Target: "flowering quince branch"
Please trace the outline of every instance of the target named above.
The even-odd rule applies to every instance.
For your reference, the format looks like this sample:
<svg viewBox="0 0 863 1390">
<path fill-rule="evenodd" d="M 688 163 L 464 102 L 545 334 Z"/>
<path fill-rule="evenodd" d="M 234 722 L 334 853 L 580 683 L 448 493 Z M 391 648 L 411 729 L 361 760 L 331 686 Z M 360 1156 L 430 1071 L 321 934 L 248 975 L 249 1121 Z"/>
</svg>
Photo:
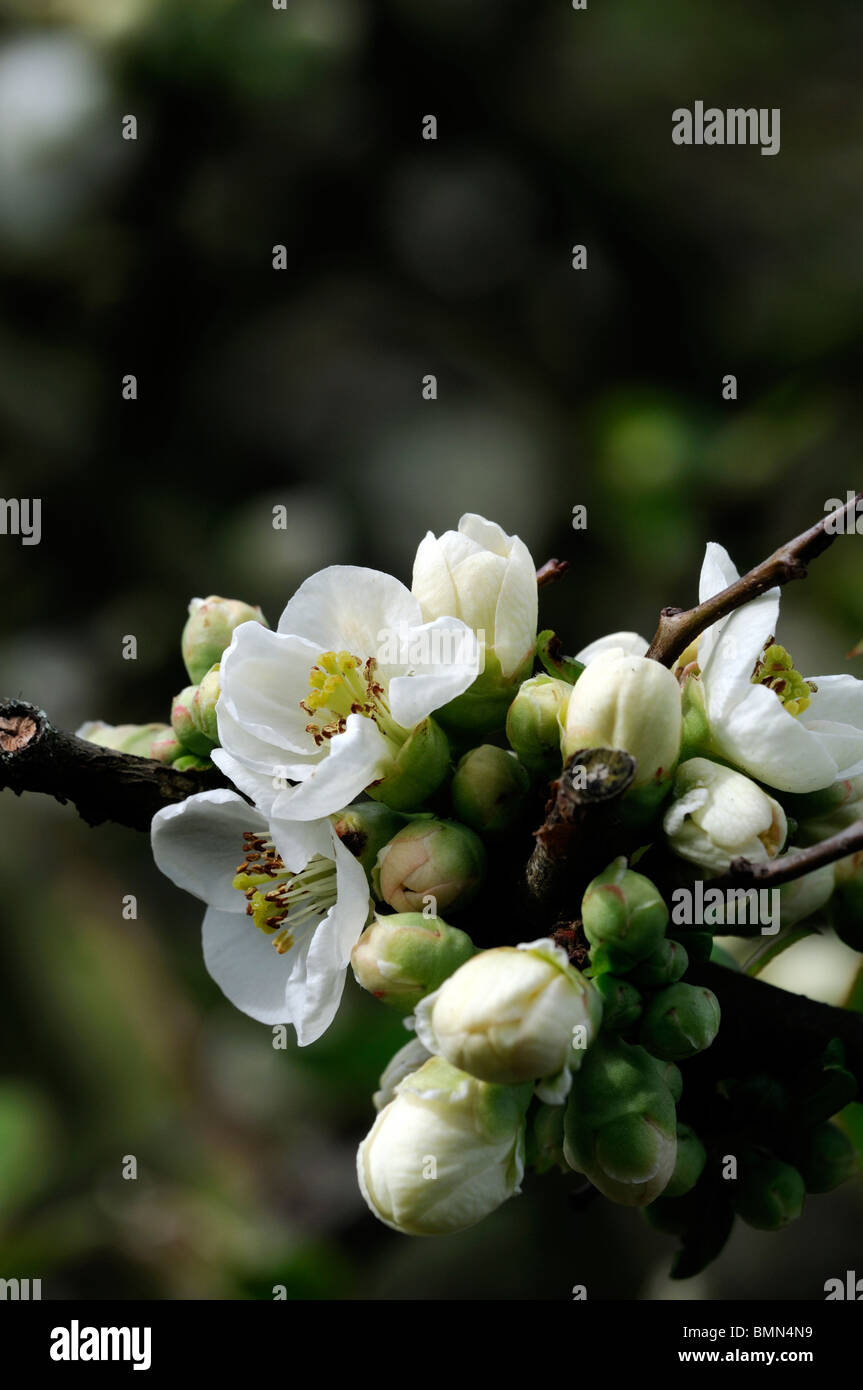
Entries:
<svg viewBox="0 0 863 1390">
<path fill-rule="evenodd" d="M 688 610 L 669 607 L 662 610 L 657 631 L 646 653 L 651 658 L 671 667 L 694 640 L 712 624 L 772 588 L 806 576 L 808 563 L 824 552 L 830 546 L 845 523 L 863 509 L 863 493 L 858 493 L 845 507 L 827 515 L 806 531 L 781 546 L 770 556 L 723 590 Z"/>
<path fill-rule="evenodd" d="M 0 701 L 0 790 L 7 788 L 18 794 L 26 791 L 49 794 L 62 804 L 72 801 L 82 819 L 92 827 L 109 821 L 137 830 L 148 830 L 154 814 L 168 804 L 179 802 L 196 793 L 230 784 L 215 770 L 180 770 L 153 760 L 104 748 L 53 727 L 43 710 L 19 700 L 4 699 Z"/>
<path fill-rule="evenodd" d="M 556 558 L 537 569 L 524 541 L 475 513 L 418 545 L 410 588 L 384 572 L 337 564 L 308 577 L 288 601 L 274 630 L 256 606 L 215 596 L 192 601 L 180 645 L 189 683 L 172 700 L 169 725 L 84 725 L 78 738 L 56 732 L 41 712 L 15 701 L 0 707 L 0 784 L 73 800 L 84 817 L 149 828 L 156 867 L 204 905 L 203 950 L 207 970 L 233 1005 L 265 1025 L 292 1025 L 300 1046 L 316 1042 L 336 1017 L 349 966 L 358 984 L 416 1033 L 386 1067 L 373 1100 L 378 1114 L 357 1154 L 358 1185 L 371 1211 L 389 1227 L 414 1235 L 446 1234 L 470 1227 L 518 1192 L 526 1165 L 577 1172 L 614 1203 L 643 1207 L 650 1222 L 683 1238 L 676 1276 L 694 1274 L 719 1252 L 737 1212 L 758 1229 L 776 1229 L 800 1213 L 806 1193 L 828 1191 L 850 1175 L 855 1151 L 830 1118 L 856 1096 L 863 1073 L 863 1017 L 775 989 L 740 973 L 712 935 L 760 933 L 765 895 L 770 931 L 784 947 L 827 905 L 839 936 L 863 951 L 863 682 L 845 674 L 804 678 L 775 637 L 781 586 L 828 546 L 853 500 L 741 578 L 722 545 L 707 544 L 696 609 L 664 611 L 654 646 L 632 631 L 609 633 L 568 657 L 558 636 L 539 627 L 538 591 L 567 571 Z M 717 1181 L 722 1156 L 740 1152 L 740 1184 Z M 777 890 L 739 894 L 756 913 L 739 916 L 734 890 L 752 884 Z"/>
</svg>

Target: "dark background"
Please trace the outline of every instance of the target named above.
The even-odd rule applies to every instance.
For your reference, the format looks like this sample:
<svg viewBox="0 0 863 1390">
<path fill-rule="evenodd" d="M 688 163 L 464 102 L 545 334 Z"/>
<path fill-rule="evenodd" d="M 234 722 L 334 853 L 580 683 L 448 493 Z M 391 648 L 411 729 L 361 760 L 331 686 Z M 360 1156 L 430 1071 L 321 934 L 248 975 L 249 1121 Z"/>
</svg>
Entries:
<svg viewBox="0 0 863 1390">
<path fill-rule="evenodd" d="M 260 0 L 0 0 L 0 410 L 4 425 L 0 496 L 42 498 L 42 544 L 0 535 L 0 689 L 43 704 L 58 725 L 164 719 L 184 677 L 178 643 L 189 597 L 217 592 L 260 603 L 273 624 L 298 581 L 329 562 L 374 564 L 408 578 L 417 540 L 477 510 L 524 536 L 538 563 L 554 553 L 572 561 L 571 577 L 543 595 L 542 618 L 573 649 L 614 626 L 651 633 L 659 606 L 693 601 L 704 541 L 722 540 L 743 568 L 823 514 L 826 501 L 860 485 L 863 294 L 863 12 L 853 0 L 798 7 L 747 0 L 591 0 L 585 13 L 560 0 L 291 0 L 285 13 Z M 44 1296 L 267 1297 L 282 1282 L 292 1297 L 562 1298 L 579 1282 L 595 1297 L 821 1298 L 824 1280 L 860 1265 L 861 1186 L 809 1201 L 801 1223 L 776 1237 L 738 1229 L 721 1261 L 689 1287 L 664 1280 L 672 1245 L 634 1214 L 598 1201 L 585 1212 L 569 1208 L 564 1179 L 529 1180 L 524 1195 L 465 1237 L 413 1242 L 376 1225 L 356 1192 L 352 1154 L 372 1115 L 369 1092 L 404 1031 L 349 982 L 338 1024 L 312 1049 L 273 1052 L 268 1031 L 230 1008 L 202 969 L 198 907 L 155 873 L 145 837 L 112 827 L 89 831 L 67 807 L 0 796 L 0 1045 L 0 1275 L 43 1277 Z M 844 656 L 863 631 L 858 541 L 844 538 L 784 600 L 782 636 L 807 672 L 860 668 Z M 671 111 L 700 99 L 708 105 L 781 107 L 781 152 L 672 145 Z M 784 967 L 790 986 L 844 999 L 857 967 L 829 941 Z M 572 244 L 587 244 L 588 271 L 571 270 Z M 138 401 L 121 400 L 123 374 L 137 375 Z M 138 1182 L 120 1179 L 125 1154 L 138 1156 Z M 736 373 L 740 399 L 723 402 L 721 380 Z M 571 530 L 573 505 L 588 506 L 587 532 Z M 123 115 L 137 115 L 138 141 L 121 139 Z M 421 399 L 424 374 L 438 376 L 438 400 Z M 420 138 L 424 115 L 438 117 L 437 142 Z M 126 893 L 138 896 L 138 921 L 120 917 Z M 272 529 L 274 504 L 288 507 L 288 531 Z M 138 660 L 120 659 L 125 635 L 137 636 Z M 287 247 L 288 270 L 272 270 L 274 245 Z"/>
</svg>

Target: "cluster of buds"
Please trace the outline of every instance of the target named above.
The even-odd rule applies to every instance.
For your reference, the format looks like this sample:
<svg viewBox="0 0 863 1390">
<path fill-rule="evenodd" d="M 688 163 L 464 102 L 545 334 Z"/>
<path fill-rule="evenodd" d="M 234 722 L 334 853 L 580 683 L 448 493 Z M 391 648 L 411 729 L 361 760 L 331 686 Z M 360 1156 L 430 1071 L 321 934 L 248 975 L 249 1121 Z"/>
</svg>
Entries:
<svg viewBox="0 0 863 1390">
<path fill-rule="evenodd" d="M 167 841 L 182 819 L 174 806 L 157 816 L 159 859 L 217 912 L 205 919 L 205 956 L 227 994 L 256 1019 L 293 1022 L 300 1042 L 317 1038 L 336 1013 L 346 973 L 416 1033 L 381 1076 L 375 1122 L 358 1150 L 358 1181 L 369 1208 L 389 1226 L 411 1234 L 451 1233 L 471 1225 L 518 1192 L 525 1165 L 580 1173 L 613 1202 L 646 1208 L 655 1224 L 683 1235 L 683 1267 L 694 1272 L 702 1212 L 714 1203 L 719 1156 L 739 1134 L 740 1176 L 727 1212 L 769 1230 L 798 1214 L 806 1192 L 827 1191 L 849 1172 L 848 1143 L 830 1120 L 853 1080 L 834 1057 L 823 1096 L 816 1076 L 798 1079 L 808 1111 L 768 1076 L 765 1093 L 785 1096 L 764 1133 L 753 1119 L 744 1077 L 724 1073 L 706 1097 L 687 1090 L 691 1062 L 720 1035 L 720 1002 L 698 973 L 708 959 L 736 969 L 703 921 L 680 929 L 668 908 L 675 886 L 720 880 L 739 858 L 766 867 L 784 853 L 813 845 L 863 817 L 863 703 L 844 677 L 805 678 L 773 636 L 776 600 L 761 594 L 748 613 L 727 615 L 702 632 L 669 667 L 633 632 L 612 633 L 566 658 L 554 633 L 537 633 L 537 573 L 525 544 L 482 517 L 465 516 L 456 531 L 426 536 L 417 551 L 412 590 L 380 572 L 332 565 L 300 586 L 272 632 L 258 607 L 215 597 L 192 602 L 180 646 L 189 682 L 173 700 L 170 725 L 85 727 L 85 738 L 186 769 L 217 767 L 238 790 L 213 792 L 219 831 L 262 848 L 205 895 L 200 886 L 216 858 L 202 806 L 193 806 L 174 860 Z M 585 835 L 585 854 L 567 848 L 568 901 L 525 901 L 524 869 L 538 825 L 587 753 L 590 765 L 626 766 L 607 837 Z M 778 894 L 783 945 L 829 913 L 842 940 L 863 950 L 863 855 L 862 851 L 784 883 Z M 725 551 L 712 546 L 702 573 L 702 600 L 727 590 L 737 576 Z M 204 869 L 184 862 L 192 839 L 200 831 Z M 278 959 L 260 950 L 252 926 L 271 938 Z M 207 945 L 229 918 L 237 937 Z"/>
</svg>

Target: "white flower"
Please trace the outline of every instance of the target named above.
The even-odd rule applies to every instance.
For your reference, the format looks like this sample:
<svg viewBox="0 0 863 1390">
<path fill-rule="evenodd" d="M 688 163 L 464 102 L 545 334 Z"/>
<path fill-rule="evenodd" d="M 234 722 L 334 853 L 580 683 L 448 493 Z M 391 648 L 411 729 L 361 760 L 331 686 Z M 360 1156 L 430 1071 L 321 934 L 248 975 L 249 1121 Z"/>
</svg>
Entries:
<svg viewBox="0 0 863 1390">
<path fill-rule="evenodd" d="M 458 1232 L 475 1224 L 519 1190 L 524 1168 L 525 1131 L 524 1118 L 532 1088 L 489 1085 L 454 1068 L 441 1058 L 432 1057 L 395 1085 L 394 1098 L 382 1108 L 357 1153 L 357 1171 L 361 1193 L 372 1212 L 386 1225 L 410 1235 L 432 1235 Z"/>
<path fill-rule="evenodd" d="M 275 633 L 252 621 L 238 626 L 221 663 L 221 695 L 217 709 L 221 748 L 212 757 L 223 772 L 269 816 L 308 821 L 334 813 L 372 784 L 395 773 L 397 757 L 414 729 L 435 710 L 470 687 L 479 669 L 479 648 L 468 627 L 451 617 L 424 624 L 417 599 L 394 577 L 365 568 L 333 566 L 308 578 L 288 602 Z"/>
<path fill-rule="evenodd" d="M 590 664 L 596 657 L 609 650 L 620 649 L 625 655 L 644 657 L 650 645 L 645 638 L 632 631 L 620 631 L 596 639 L 577 653 L 575 659 L 585 665 Z"/>
<path fill-rule="evenodd" d="M 663 828 L 673 851 L 683 858 L 717 872 L 727 869 L 734 858 L 741 856 L 753 862 L 765 862 L 778 854 L 787 838 L 787 820 L 783 808 L 752 780 L 741 773 L 701 757 L 687 759 L 680 765 L 675 776 L 671 801 L 663 820 Z"/>
<path fill-rule="evenodd" d="M 509 536 L 499 525 L 473 513 L 461 517 L 457 531 L 447 531 L 437 539 L 430 531 L 419 545 L 414 563 L 412 588 L 426 621 L 443 616 L 459 618 L 484 638 L 486 657 L 494 655 L 504 678 L 510 680 L 532 656 L 536 637 L 538 608 L 536 569 L 528 548 L 517 536 Z"/>
<path fill-rule="evenodd" d="M 233 791 L 222 789 L 201 793 L 157 812 L 150 835 L 156 865 L 175 883 L 207 904 L 203 925 L 203 948 L 206 968 L 230 1001 L 251 1017 L 268 1025 L 292 1023 L 302 1046 L 322 1036 L 338 1010 L 352 947 L 369 917 L 369 891 L 363 868 L 339 840 L 330 821 L 292 823 L 267 820 Z"/>
<path fill-rule="evenodd" d="M 813 687 L 807 708 L 797 715 L 790 713 L 772 688 L 751 681 L 767 642 L 776 632 L 779 607 L 779 587 L 772 589 L 712 625 L 700 637 L 697 656 L 712 751 L 759 780 L 781 791 L 805 793 L 863 771 L 863 682 L 849 675 L 815 676 L 810 678 Z M 723 546 L 708 543 L 701 573 L 699 598 L 702 602 L 725 589 L 740 577 Z"/>
</svg>

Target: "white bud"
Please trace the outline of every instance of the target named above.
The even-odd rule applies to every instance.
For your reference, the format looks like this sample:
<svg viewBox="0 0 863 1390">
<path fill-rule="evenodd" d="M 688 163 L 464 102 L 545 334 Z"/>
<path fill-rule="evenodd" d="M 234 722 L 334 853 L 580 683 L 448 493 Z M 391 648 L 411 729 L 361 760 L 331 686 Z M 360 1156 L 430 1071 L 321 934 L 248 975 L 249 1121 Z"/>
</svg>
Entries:
<svg viewBox="0 0 863 1390">
<path fill-rule="evenodd" d="M 574 686 L 568 705 L 562 747 L 565 759 L 581 749 L 600 747 L 620 749 L 633 756 L 637 763 L 633 787 L 638 790 L 667 783 L 679 758 L 682 720 L 680 687 L 671 672 L 657 661 L 636 655 L 627 655 L 622 648 L 611 648 L 594 655 Z"/>
<path fill-rule="evenodd" d="M 479 953 L 459 968 L 437 991 L 421 1001 L 416 1010 L 416 1034 L 427 1048 L 472 1075 L 489 1082 L 508 1085 L 541 1080 L 536 1093 L 547 1103 L 562 1103 L 570 1087 L 571 1073 L 580 1067 L 586 1049 L 598 1031 L 602 1012 L 601 999 L 593 985 L 568 963 L 566 953 L 548 938 L 516 947 L 501 947 Z"/>
<path fill-rule="evenodd" d="M 716 872 L 723 872 L 737 856 L 755 862 L 766 862 L 778 854 L 786 840 L 787 824 L 785 812 L 778 802 L 745 775 L 704 758 L 696 757 L 682 763 L 675 776 L 671 802 L 664 816 L 663 827 L 671 848 L 681 857 Z"/>
<path fill-rule="evenodd" d="M 359 1187 L 369 1208 L 384 1224 L 410 1235 L 431 1235 L 458 1232 L 473 1225 L 519 1191 L 524 1168 L 525 1116 L 531 1089 L 488 1085 L 453 1068 L 441 1058 L 433 1057 L 396 1086 L 394 1099 L 381 1110 L 357 1153 Z"/>
</svg>

